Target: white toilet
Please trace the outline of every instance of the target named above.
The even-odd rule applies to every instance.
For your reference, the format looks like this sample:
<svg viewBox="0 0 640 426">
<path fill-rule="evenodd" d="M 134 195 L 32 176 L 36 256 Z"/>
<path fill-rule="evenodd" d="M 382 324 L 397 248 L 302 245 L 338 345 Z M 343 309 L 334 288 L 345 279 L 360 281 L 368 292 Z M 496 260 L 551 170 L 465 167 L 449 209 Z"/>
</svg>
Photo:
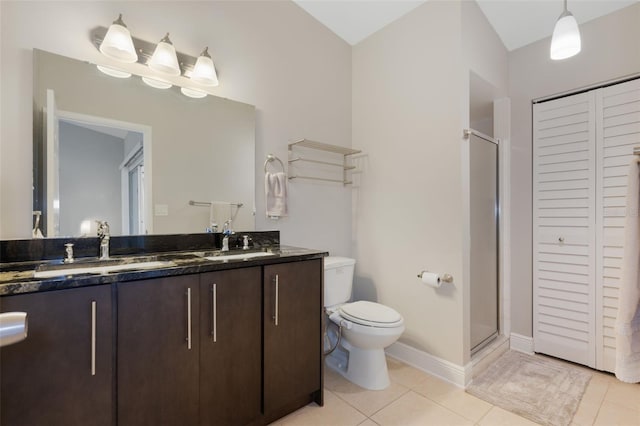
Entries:
<svg viewBox="0 0 640 426">
<path fill-rule="evenodd" d="M 381 304 L 365 301 L 348 302 L 351 297 L 355 262 L 354 258 L 324 257 L 324 304 L 331 321 L 343 329 L 339 347 L 326 357 L 326 364 L 350 381 L 366 389 L 377 390 L 385 389 L 390 384 L 385 357 L 384 348 L 394 343 L 405 330 L 403 317 L 391 308 Z M 335 344 L 338 332 L 332 332 L 331 344 Z"/>
</svg>

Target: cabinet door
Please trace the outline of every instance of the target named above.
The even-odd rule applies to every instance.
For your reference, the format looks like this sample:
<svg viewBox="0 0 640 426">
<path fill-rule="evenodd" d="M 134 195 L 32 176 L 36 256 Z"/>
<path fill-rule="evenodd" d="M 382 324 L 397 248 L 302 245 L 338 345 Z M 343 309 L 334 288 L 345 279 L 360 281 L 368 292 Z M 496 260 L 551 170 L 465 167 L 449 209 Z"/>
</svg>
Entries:
<svg viewBox="0 0 640 426">
<path fill-rule="evenodd" d="M 118 284 L 118 373 L 118 425 L 195 425 L 198 420 L 198 387 L 199 337 L 198 333 L 199 281 L 198 275 L 186 275 Z"/>
<path fill-rule="evenodd" d="M 254 267 L 202 274 L 200 278 L 201 287 L 200 310 L 200 425 L 246 425 L 261 416 L 261 349 L 262 321 L 261 308 L 262 304 L 261 267 Z"/>
<path fill-rule="evenodd" d="M 321 393 L 322 385 L 321 324 L 323 300 L 322 276 L 323 272 L 322 260 L 314 260 L 264 266 L 264 407 L 267 420 L 271 419 L 271 415 L 279 416 L 279 410 L 291 411 L 313 400 L 321 404 Z"/>
<path fill-rule="evenodd" d="M 2 312 L 22 311 L 27 313 L 28 335 L 26 340 L 0 349 L 1 407 L 0 423 L 5 426 L 22 425 L 113 425 L 112 385 L 113 381 L 111 286 L 100 286 L 2 297 L 0 301 Z"/>
</svg>

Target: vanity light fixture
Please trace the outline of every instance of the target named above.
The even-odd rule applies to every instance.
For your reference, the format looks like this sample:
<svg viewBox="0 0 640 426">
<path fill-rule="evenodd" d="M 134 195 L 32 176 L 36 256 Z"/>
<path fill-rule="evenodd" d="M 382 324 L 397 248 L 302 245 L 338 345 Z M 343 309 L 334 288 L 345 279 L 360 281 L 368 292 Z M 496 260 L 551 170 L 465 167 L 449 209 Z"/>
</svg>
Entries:
<svg viewBox="0 0 640 426">
<path fill-rule="evenodd" d="M 578 54 L 581 50 L 581 40 L 577 20 L 567 8 L 567 0 L 564 0 L 564 9 L 557 21 L 553 32 L 550 50 L 550 58 L 553 60 L 560 60 L 568 58 Z"/>
<path fill-rule="evenodd" d="M 153 54 L 148 63 L 148 65 L 152 70 L 174 76 L 179 76 L 181 72 L 178 62 L 175 49 L 169 37 L 169 33 L 167 33 L 160 41 L 157 45 Z"/>
<path fill-rule="evenodd" d="M 99 48 L 100 51 L 107 57 L 126 63 L 133 63 L 138 60 L 138 56 L 134 47 L 130 32 L 122 20 L 122 14 L 119 14 L 119 16 L 112 24 L 109 28 Z"/>
<path fill-rule="evenodd" d="M 118 18 L 109 28 L 99 27 L 93 30 L 92 39 L 94 44 L 106 57 L 122 62 L 133 63 L 120 66 L 109 63 L 97 65 L 98 69 L 109 76 L 120 78 L 130 77 L 134 73 L 140 75 L 144 83 L 154 88 L 163 89 L 171 88 L 174 84 L 179 87 L 184 95 L 193 98 L 205 98 L 209 92 L 209 88 L 219 84 L 216 68 L 206 46 L 197 58 L 176 51 L 167 33 L 156 45 L 152 43 L 132 37 L 122 20 L 121 13 Z M 147 65 L 147 70 L 139 73 L 136 69 L 141 65 Z"/>
<path fill-rule="evenodd" d="M 218 86 L 218 79 L 214 64 L 210 55 L 208 52 L 208 47 L 205 47 L 199 56 L 191 73 L 190 79 L 196 83 L 206 86 Z"/>
</svg>

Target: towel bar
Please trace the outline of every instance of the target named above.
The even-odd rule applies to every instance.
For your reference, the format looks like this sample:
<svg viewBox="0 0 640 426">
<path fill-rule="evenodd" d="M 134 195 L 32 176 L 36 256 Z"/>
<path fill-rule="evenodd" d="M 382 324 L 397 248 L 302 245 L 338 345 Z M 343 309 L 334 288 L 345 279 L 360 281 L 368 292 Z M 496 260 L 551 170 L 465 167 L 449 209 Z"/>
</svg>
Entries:
<svg viewBox="0 0 640 426">
<path fill-rule="evenodd" d="M 206 202 L 190 200 L 188 205 L 197 206 L 211 206 L 212 204 L 217 205 L 224 205 L 235 206 L 239 208 L 243 206 L 243 203 L 240 203 L 221 201 Z"/>
</svg>

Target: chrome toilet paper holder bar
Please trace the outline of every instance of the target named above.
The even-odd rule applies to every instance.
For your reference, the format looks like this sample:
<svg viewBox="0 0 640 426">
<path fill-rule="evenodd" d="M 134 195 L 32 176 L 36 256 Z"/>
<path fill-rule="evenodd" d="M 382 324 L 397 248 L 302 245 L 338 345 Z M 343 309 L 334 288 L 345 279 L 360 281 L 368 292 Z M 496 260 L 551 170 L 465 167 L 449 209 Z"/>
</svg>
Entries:
<svg viewBox="0 0 640 426">
<path fill-rule="evenodd" d="M 440 281 L 448 283 L 452 283 L 453 281 L 453 277 L 451 274 L 445 273 L 440 277 Z M 425 272 L 427 273 L 430 271 L 424 270 L 417 275 L 418 278 L 422 278 L 422 276 Z"/>
</svg>

